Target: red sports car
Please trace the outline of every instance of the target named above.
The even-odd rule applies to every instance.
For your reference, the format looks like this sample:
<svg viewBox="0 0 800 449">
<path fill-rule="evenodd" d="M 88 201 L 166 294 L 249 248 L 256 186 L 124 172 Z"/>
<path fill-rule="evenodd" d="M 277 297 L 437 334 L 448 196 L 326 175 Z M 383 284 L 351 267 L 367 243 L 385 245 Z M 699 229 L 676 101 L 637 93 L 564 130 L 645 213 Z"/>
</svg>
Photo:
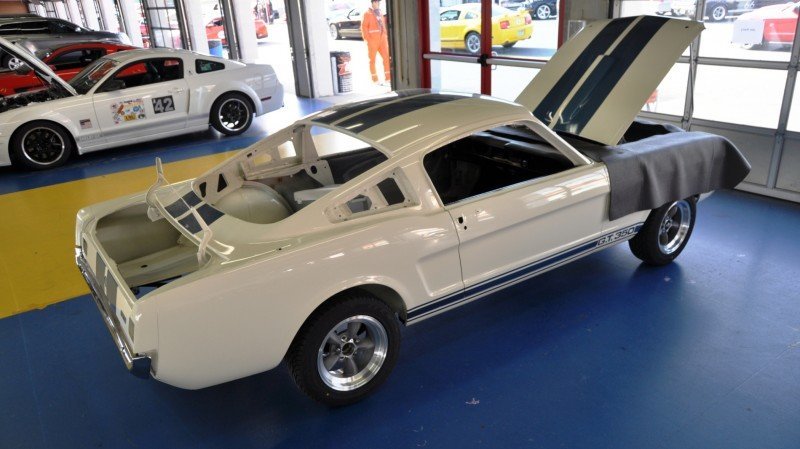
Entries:
<svg viewBox="0 0 800 449">
<path fill-rule="evenodd" d="M 792 3 L 768 6 L 760 8 L 740 16 L 734 24 L 734 27 L 743 22 L 752 21 L 763 21 L 763 38 L 760 44 L 757 43 L 745 45 L 745 48 L 758 48 L 770 43 L 787 44 L 791 44 L 794 39 L 796 26 L 800 9 L 800 2 L 796 3 Z"/>
<path fill-rule="evenodd" d="M 224 30 L 224 21 L 222 17 L 217 17 L 209 22 L 206 26 L 206 31 L 207 39 L 211 40 L 216 39 L 220 39 L 223 45 L 227 45 L 227 41 Z M 257 38 L 260 39 L 268 37 L 268 30 L 266 22 L 259 18 L 254 18 L 254 22 Z"/>
<path fill-rule="evenodd" d="M 37 53 L 37 57 L 53 68 L 57 75 L 67 81 L 71 79 L 90 63 L 108 54 L 137 48 L 132 46 L 112 43 L 86 42 L 67 45 L 58 48 Z M 7 96 L 44 86 L 39 78 L 32 72 L 21 76 L 12 70 L 0 72 L 0 96 Z"/>
</svg>

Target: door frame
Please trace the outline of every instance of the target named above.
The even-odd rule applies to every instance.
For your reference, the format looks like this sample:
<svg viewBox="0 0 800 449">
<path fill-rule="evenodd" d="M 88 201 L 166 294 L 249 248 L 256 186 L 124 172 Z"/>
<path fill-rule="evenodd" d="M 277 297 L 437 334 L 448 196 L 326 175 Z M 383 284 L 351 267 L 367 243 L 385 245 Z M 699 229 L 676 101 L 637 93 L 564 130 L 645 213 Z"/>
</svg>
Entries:
<svg viewBox="0 0 800 449">
<path fill-rule="evenodd" d="M 492 29 L 491 16 L 492 0 L 481 0 L 481 54 L 477 56 L 465 55 L 448 51 L 431 52 L 430 47 L 430 15 L 429 0 L 418 0 L 420 39 L 421 80 L 423 88 L 431 88 L 431 60 L 471 63 L 480 65 L 481 73 L 480 94 L 492 95 L 492 66 L 505 66 L 535 68 L 541 69 L 546 64 L 547 60 L 541 59 L 507 57 L 501 56 L 492 56 L 491 29 Z M 562 46 L 564 39 L 563 33 L 566 15 L 564 11 L 566 0 L 558 0 L 557 28 L 558 27 L 557 47 Z"/>
</svg>

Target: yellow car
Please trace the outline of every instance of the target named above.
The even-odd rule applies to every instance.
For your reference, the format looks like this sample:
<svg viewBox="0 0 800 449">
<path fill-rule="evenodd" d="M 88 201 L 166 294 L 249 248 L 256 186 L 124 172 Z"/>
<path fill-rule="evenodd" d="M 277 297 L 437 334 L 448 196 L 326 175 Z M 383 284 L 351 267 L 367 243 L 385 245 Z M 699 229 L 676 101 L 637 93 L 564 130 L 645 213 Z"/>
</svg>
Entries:
<svg viewBox="0 0 800 449">
<path fill-rule="evenodd" d="M 441 44 L 442 48 L 464 49 L 473 54 L 480 54 L 481 40 L 480 36 L 481 22 L 480 10 L 481 5 L 477 3 L 468 3 L 445 8 L 440 15 L 440 24 Z M 507 48 L 514 46 L 518 41 L 528 39 L 532 36 L 533 30 L 532 20 L 529 13 L 525 10 L 513 11 L 494 5 L 492 5 L 492 45 L 501 45 Z"/>
</svg>

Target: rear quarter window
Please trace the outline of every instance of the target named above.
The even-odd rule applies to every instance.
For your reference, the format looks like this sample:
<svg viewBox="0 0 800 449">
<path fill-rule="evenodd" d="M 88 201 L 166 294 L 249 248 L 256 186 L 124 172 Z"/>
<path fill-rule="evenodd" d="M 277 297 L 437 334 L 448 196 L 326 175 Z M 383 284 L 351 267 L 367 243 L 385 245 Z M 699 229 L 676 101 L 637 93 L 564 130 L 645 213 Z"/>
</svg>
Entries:
<svg viewBox="0 0 800 449">
<path fill-rule="evenodd" d="M 223 70 L 225 69 L 225 64 L 217 61 L 214 61 L 198 59 L 196 61 L 196 65 L 195 69 L 197 74 L 209 73 L 211 72 Z"/>
</svg>

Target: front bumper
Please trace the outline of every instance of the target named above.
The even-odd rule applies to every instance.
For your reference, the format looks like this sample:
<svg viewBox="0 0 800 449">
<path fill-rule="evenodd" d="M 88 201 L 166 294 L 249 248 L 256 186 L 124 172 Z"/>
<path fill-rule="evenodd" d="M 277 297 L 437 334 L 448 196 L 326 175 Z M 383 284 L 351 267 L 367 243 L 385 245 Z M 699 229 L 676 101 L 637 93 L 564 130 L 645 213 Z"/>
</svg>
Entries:
<svg viewBox="0 0 800 449">
<path fill-rule="evenodd" d="M 151 365 L 151 358 L 145 355 L 135 354 L 124 336 L 116 318 L 109 310 L 106 299 L 103 294 L 101 289 L 90 271 L 89 266 L 82 252 L 78 248 L 76 251 L 76 262 L 80 271 L 89 287 L 95 303 L 99 310 L 105 324 L 111 335 L 127 369 L 135 376 L 146 379 L 150 377 Z"/>
</svg>

